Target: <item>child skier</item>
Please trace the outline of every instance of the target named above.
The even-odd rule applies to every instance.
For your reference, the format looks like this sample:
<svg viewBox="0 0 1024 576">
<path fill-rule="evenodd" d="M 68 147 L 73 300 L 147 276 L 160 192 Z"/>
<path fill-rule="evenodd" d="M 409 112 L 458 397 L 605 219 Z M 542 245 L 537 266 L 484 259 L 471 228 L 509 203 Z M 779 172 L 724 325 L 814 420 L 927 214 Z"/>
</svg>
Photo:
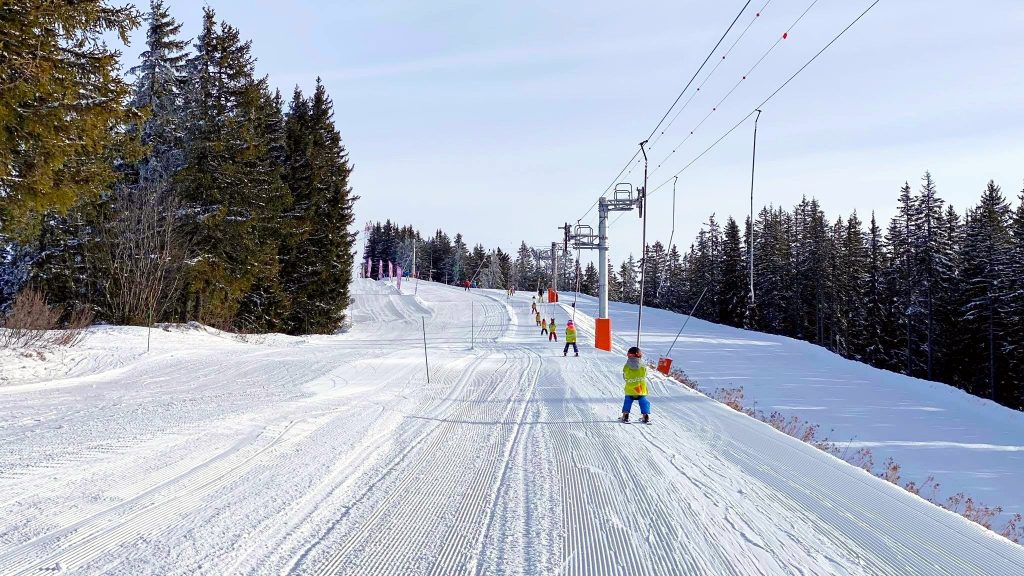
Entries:
<svg viewBox="0 0 1024 576">
<path fill-rule="evenodd" d="M 572 320 L 568 320 L 565 333 L 565 344 L 563 352 L 563 356 L 567 356 L 570 345 L 572 346 L 575 356 L 578 357 L 579 355 L 577 344 L 577 334 L 576 329 Z"/>
<path fill-rule="evenodd" d="M 548 325 L 544 320 L 539 317 L 539 312 L 538 315 L 538 320 L 539 324 L 541 327 L 541 334 L 542 336 L 548 334 Z M 550 341 L 550 336 L 549 339 Z"/>
<path fill-rule="evenodd" d="M 557 334 L 557 327 L 554 318 L 551 318 L 550 323 L 548 326 L 549 334 L 549 341 L 558 341 Z"/>
<path fill-rule="evenodd" d="M 646 366 L 642 362 L 642 353 L 638 347 L 631 347 L 627 354 L 627 361 L 623 368 L 624 386 L 625 397 L 622 410 L 621 422 L 628 422 L 632 405 L 635 400 L 639 402 L 642 415 L 641 422 L 649 424 L 650 404 L 647 398 Z"/>
<path fill-rule="evenodd" d="M 531 309 L 531 313 L 539 314 L 539 312 L 537 306 L 536 297 L 533 297 L 532 300 Z"/>
</svg>

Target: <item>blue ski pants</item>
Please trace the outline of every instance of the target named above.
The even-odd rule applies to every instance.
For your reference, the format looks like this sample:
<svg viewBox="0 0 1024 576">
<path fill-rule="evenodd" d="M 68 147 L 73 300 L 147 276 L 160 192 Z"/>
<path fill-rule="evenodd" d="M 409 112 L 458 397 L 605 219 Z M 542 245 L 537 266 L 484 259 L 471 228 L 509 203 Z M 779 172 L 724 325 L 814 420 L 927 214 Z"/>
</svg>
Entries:
<svg viewBox="0 0 1024 576">
<path fill-rule="evenodd" d="M 650 403 L 646 396 L 625 396 L 622 411 L 624 413 L 630 412 L 634 401 L 638 401 L 639 403 L 642 414 L 650 414 Z"/>
</svg>

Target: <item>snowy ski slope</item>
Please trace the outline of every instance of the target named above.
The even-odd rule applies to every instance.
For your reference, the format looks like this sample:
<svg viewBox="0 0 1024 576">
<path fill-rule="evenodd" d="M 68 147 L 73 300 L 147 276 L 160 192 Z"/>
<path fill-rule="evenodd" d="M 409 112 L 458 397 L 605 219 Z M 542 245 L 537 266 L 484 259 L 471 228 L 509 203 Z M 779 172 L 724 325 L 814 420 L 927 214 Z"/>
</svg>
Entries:
<svg viewBox="0 0 1024 576">
<path fill-rule="evenodd" d="M 1004 507 L 1003 521 L 1012 513 L 1024 513 L 1024 414 L 943 384 L 912 378 L 844 359 L 818 346 L 789 338 L 731 328 L 693 318 L 673 350 L 674 367 L 683 369 L 705 389 L 744 387 L 745 400 L 768 412 L 775 410 L 820 425 L 822 435 L 852 451 L 862 447 L 871 449 L 879 469 L 888 456 L 901 465 L 903 478 L 920 483 L 932 475 L 940 484 L 943 497 L 961 492 L 989 505 Z M 643 344 L 653 359 L 667 351 L 687 316 L 644 308 Z M 612 302 L 609 309 L 617 334 L 635 333 L 637 306 Z M 596 314 L 596 299 L 579 294 L 578 309 L 589 314 Z M 575 295 L 563 293 L 563 301 L 572 301 Z"/>
<path fill-rule="evenodd" d="M 421 282 L 416 296 L 395 294 L 392 287 L 356 280 L 352 330 L 344 335 L 298 339 L 276 336 L 247 343 L 209 330 L 154 331 L 153 351 L 144 355 L 145 330 L 102 328 L 75 357 L 69 375 L 4 358 L 5 384 L 0 391 L 0 574 L 663 574 L 721 575 L 775 574 L 1007 575 L 1024 573 L 1024 548 L 686 389 L 661 381 L 651 384 L 655 425 L 619 424 L 621 354 L 598 353 L 584 344 L 581 358 L 562 358 L 560 346 L 543 341 L 529 314 L 529 293 L 507 303 L 504 297 Z M 424 382 L 421 318 L 426 318 L 431 383 Z M 562 331 L 567 315 L 562 307 L 549 307 Z M 579 317 L 584 343 L 590 338 L 587 319 Z"/>
</svg>

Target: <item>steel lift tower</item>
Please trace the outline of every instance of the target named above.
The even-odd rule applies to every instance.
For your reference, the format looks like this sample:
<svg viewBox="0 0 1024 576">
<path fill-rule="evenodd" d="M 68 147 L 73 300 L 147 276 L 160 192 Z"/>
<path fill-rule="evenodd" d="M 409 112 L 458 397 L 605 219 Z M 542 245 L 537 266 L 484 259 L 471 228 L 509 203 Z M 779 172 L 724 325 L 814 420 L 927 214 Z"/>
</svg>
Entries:
<svg viewBox="0 0 1024 576">
<path fill-rule="evenodd" d="M 641 198 L 635 194 L 631 183 L 620 183 L 615 186 L 611 199 L 601 196 L 598 205 L 598 232 L 595 236 L 592 226 L 577 224 L 573 232 L 568 233 L 568 224 L 566 224 L 566 246 L 571 241 L 574 249 L 598 249 L 599 271 L 598 295 L 599 303 L 598 317 L 595 321 L 595 346 L 606 351 L 611 351 L 611 324 L 608 312 L 608 235 L 607 230 L 609 213 L 614 212 L 624 212 L 640 207 Z"/>
</svg>

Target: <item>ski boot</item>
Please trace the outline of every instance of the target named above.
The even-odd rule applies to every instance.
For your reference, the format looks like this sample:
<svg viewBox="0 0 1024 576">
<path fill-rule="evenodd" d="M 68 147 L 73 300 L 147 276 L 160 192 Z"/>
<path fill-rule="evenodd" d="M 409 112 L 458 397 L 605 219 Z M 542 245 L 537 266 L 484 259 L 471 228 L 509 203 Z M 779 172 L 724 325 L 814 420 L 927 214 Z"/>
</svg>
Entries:
<svg viewBox="0 0 1024 576">
<path fill-rule="evenodd" d="M 641 422 L 645 424 L 650 424 L 650 415 L 648 414 L 643 414 L 641 418 Z"/>
<path fill-rule="evenodd" d="M 628 423 L 629 421 L 629 414 L 628 412 L 624 412 L 618 420 L 624 423 Z"/>
</svg>

